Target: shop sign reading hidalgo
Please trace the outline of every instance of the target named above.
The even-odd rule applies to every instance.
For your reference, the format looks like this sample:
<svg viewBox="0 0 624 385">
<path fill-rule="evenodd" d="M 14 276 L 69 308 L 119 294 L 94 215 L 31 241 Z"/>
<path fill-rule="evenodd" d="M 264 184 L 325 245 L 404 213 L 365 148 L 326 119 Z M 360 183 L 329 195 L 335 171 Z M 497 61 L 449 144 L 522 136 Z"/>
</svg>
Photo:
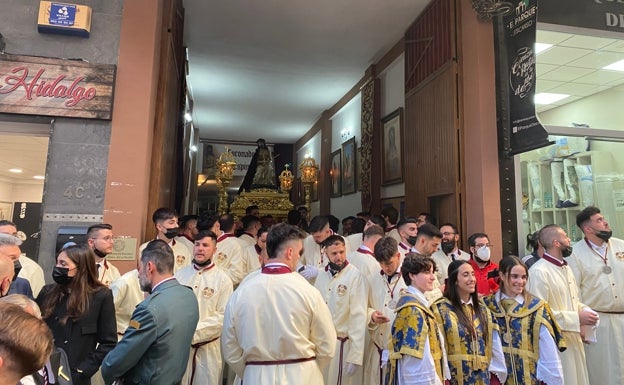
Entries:
<svg viewBox="0 0 624 385">
<path fill-rule="evenodd" d="M 80 61 L 0 54 L 0 112 L 18 114 L 56 116 L 99 119 L 111 120 L 112 116 L 113 92 L 116 70 L 116 65 L 91 64 Z"/>
<path fill-rule="evenodd" d="M 504 33 L 498 38 L 503 40 L 504 65 L 501 69 L 501 79 L 507 78 L 508 111 L 509 115 L 508 124 L 510 143 L 509 156 L 532 150 L 549 145 L 548 135 L 536 115 L 534 100 L 536 81 L 536 70 L 534 49 L 536 36 L 537 0 L 519 0 L 510 12 L 502 17 Z"/>
<path fill-rule="evenodd" d="M 624 0 L 540 0 L 538 20 L 541 23 L 545 23 L 609 31 L 624 32 Z"/>
</svg>

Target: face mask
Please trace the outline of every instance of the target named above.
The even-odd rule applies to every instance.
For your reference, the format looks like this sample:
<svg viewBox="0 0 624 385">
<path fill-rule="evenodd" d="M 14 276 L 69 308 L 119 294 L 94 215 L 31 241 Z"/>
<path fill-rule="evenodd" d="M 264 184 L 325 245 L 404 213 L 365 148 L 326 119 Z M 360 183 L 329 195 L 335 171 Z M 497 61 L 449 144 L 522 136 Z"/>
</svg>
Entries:
<svg viewBox="0 0 624 385">
<path fill-rule="evenodd" d="M 336 274 L 342 270 L 346 265 L 346 263 L 342 264 L 344 265 L 339 265 L 334 263 L 330 261 L 329 263 L 328 261 L 328 267 L 332 274 Z"/>
<path fill-rule="evenodd" d="M 211 262 L 211 260 L 207 260 L 203 262 L 199 262 L 194 259 L 192 260 L 193 264 L 198 265 L 196 266 L 203 267 L 209 265 Z"/>
<path fill-rule="evenodd" d="M 417 238 L 413 236 L 408 236 L 410 237 L 407 237 L 406 241 L 412 246 L 414 246 L 416 243 Z"/>
<path fill-rule="evenodd" d="M 54 267 L 52 274 L 52 277 L 55 282 L 60 285 L 66 285 L 70 283 L 73 279 L 73 277 L 68 276 L 69 269 L 68 268 L 58 267 Z"/>
<path fill-rule="evenodd" d="M 15 261 L 14 262 L 14 275 L 13 280 L 14 282 L 17 278 L 19 273 L 22 269 L 22 266 L 18 259 Z"/>
<path fill-rule="evenodd" d="M 178 232 L 178 228 L 177 227 L 175 228 L 166 229 L 165 236 L 168 239 L 172 239 L 177 236 Z"/>
<path fill-rule="evenodd" d="M 573 248 L 570 246 L 568 246 L 561 250 L 562 254 L 563 257 L 565 258 L 569 257 L 572 253 L 573 252 Z"/>
<path fill-rule="evenodd" d="M 603 230 L 597 232 L 596 236 L 606 242 L 608 242 L 612 235 L 612 231 L 610 230 Z"/>
<path fill-rule="evenodd" d="M 477 256 L 480 260 L 484 262 L 488 262 L 490 259 L 490 248 L 486 246 L 480 247 L 482 248 L 477 249 Z"/>
<path fill-rule="evenodd" d="M 98 256 L 100 258 L 104 258 L 108 255 L 107 254 L 94 247 L 93 250 L 97 257 Z"/>
<path fill-rule="evenodd" d="M 447 254 L 451 253 L 454 250 L 455 246 L 455 242 L 453 241 L 442 241 L 441 244 L 441 248 L 444 253 Z"/>
</svg>

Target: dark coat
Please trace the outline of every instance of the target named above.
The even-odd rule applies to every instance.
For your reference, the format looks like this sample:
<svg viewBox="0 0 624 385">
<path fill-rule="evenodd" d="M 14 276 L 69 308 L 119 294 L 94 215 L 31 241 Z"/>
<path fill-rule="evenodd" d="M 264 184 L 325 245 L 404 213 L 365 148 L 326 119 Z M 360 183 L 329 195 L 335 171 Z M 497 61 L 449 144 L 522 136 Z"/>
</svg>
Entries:
<svg viewBox="0 0 624 385">
<path fill-rule="evenodd" d="M 90 385 L 90 379 L 98 370 L 106 354 L 116 346 L 117 339 L 115 311 L 112 293 L 107 287 L 93 293 L 89 301 L 89 309 L 82 317 L 76 320 L 68 319 L 64 326 L 60 321 L 67 310 L 67 296 L 63 297 L 57 305 L 52 315 L 46 318 L 45 320 L 52 332 L 56 346 L 62 348 L 67 354 L 71 370 L 73 385 Z M 43 287 L 37 299 L 38 305 L 42 307 L 49 292 L 55 284 Z"/>
</svg>

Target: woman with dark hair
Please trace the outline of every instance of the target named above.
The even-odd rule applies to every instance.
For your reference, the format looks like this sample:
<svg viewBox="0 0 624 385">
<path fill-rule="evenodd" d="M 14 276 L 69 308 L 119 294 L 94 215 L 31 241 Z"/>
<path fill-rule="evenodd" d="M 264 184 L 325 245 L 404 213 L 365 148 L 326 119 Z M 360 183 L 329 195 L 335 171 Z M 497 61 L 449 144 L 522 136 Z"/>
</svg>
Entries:
<svg viewBox="0 0 624 385">
<path fill-rule="evenodd" d="M 444 297 L 433 304 L 432 309 L 436 317 L 437 322 L 443 327 L 451 379 L 446 383 L 454 385 L 496 385 L 505 383 L 507 372 L 497 325 L 490 311 L 479 298 L 476 289 L 476 280 L 474 270 L 469 262 L 461 260 L 455 260 L 448 266 L 448 282 L 445 288 Z"/>
<path fill-rule="evenodd" d="M 522 258 L 522 263 L 523 261 L 526 265 L 528 269 L 542 257 L 544 253 L 544 249 L 539 242 L 539 231 L 535 231 L 537 232 L 527 234 L 527 239 L 526 237 L 527 245 L 527 249 L 531 250 L 531 254 L 527 255 Z"/>
<path fill-rule="evenodd" d="M 85 244 L 66 247 L 58 254 L 52 275 L 55 283 L 45 286 L 39 295 L 37 301 L 42 311 L 42 316 L 52 331 L 56 346 L 66 351 L 69 361 L 73 385 L 89 385 L 91 377 L 97 372 L 105 356 L 117 343 L 115 312 L 111 291 L 98 281 L 95 260 L 92 249 Z"/>
<path fill-rule="evenodd" d="M 565 344 L 558 324 L 547 303 L 527 292 L 525 287 L 528 279 L 528 268 L 517 256 L 508 256 L 503 258 L 499 265 L 500 283 L 499 291 L 491 296 L 485 297 L 484 301 L 495 317 L 500 329 L 508 373 L 507 384 L 514 385 L 526 384 L 531 385 L 563 385 L 563 373 L 558 350 L 565 350 Z"/>
</svg>

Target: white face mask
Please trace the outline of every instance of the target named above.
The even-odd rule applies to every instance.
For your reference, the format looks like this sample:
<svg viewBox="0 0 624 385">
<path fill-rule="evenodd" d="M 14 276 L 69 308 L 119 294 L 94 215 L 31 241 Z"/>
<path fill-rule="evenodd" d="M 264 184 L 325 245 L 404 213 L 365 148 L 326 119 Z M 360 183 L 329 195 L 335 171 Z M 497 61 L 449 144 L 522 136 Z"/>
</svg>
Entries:
<svg viewBox="0 0 624 385">
<path fill-rule="evenodd" d="M 481 248 L 477 249 L 477 257 L 482 260 L 485 261 L 489 261 L 490 259 L 490 248 L 486 246 L 482 246 Z"/>
</svg>

